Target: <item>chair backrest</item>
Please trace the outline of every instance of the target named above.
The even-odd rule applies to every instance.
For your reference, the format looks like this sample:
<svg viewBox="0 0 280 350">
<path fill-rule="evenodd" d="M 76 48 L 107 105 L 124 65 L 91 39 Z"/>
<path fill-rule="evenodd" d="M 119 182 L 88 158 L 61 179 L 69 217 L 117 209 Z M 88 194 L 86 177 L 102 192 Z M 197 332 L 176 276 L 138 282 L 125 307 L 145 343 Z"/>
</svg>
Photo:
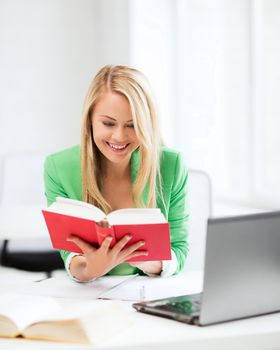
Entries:
<svg viewBox="0 0 280 350">
<path fill-rule="evenodd" d="M 203 269 L 206 238 L 207 224 L 208 218 L 212 216 L 212 187 L 210 178 L 208 174 L 202 171 L 193 169 L 189 169 L 189 182 L 188 186 L 189 192 L 189 206 L 190 210 L 189 233 L 189 254 L 186 263 L 185 269 L 189 271 L 192 270 L 201 270 Z"/>
</svg>

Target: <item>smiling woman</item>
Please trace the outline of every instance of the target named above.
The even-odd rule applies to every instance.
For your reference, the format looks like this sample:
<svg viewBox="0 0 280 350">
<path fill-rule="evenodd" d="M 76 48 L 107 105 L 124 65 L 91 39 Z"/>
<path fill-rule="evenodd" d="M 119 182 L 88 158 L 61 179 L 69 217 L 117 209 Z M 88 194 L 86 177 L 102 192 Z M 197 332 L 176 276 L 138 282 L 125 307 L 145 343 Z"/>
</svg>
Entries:
<svg viewBox="0 0 280 350">
<path fill-rule="evenodd" d="M 162 146 L 157 117 L 148 82 L 142 73 L 135 69 L 124 66 L 105 66 L 98 72 L 89 88 L 84 105 L 81 146 L 76 146 L 49 156 L 45 164 L 45 185 L 48 204 L 54 203 L 56 196 L 61 196 L 85 201 L 93 204 L 107 213 L 116 209 L 136 207 L 159 207 L 170 224 L 172 256 L 171 261 L 151 261 L 126 263 L 127 259 L 148 254 L 139 248 L 146 243 L 142 241 L 126 246 L 132 236 L 128 233 L 110 249 L 110 237 L 106 238 L 98 249 L 75 236 L 71 236 L 71 240 L 82 250 L 83 254 L 76 254 L 65 251 L 60 251 L 69 275 L 80 281 L 89 281 L 105 274 L 125 274 L 142 273 L 153 275 L 169 276 L 180 271 L 184 266 L 188 250 L 187 235 L 188 210 L 187 201 L 187 184 L 188 174 L 181 156 L 178 152 Z"/>
</svg>

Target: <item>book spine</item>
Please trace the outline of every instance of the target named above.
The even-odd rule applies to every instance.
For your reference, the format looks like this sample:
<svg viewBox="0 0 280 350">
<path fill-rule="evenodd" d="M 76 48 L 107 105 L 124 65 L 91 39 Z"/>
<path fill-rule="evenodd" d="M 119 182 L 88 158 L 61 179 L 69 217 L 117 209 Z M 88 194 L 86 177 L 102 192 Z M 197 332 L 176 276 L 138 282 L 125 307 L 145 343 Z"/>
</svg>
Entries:
<svg viewBox="0 0 280 350">
<path fill-rule="evenodd" d="M 112 236 L 112 240 L 110 244 L 110 248 L 111 248 L 115 245 L 116 241 L 116 237 L 115 236 L 113 227 L 108 225 L 108 226 L 105 227 L 100 225 L 99 223 L 95 223 L 96 227 L 97 238 L 99 246 L 101 245 L 104 239 L 108 236 Z"/>
</svg>

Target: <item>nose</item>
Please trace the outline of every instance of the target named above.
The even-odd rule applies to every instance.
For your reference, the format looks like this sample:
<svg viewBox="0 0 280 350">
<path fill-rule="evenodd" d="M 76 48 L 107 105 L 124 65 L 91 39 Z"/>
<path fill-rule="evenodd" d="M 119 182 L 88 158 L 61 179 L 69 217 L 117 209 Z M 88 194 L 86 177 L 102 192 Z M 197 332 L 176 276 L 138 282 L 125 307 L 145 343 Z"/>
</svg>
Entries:
<svg viewBox="0 0 280 350">
<path fill-rule="evenodd" d="M 126 132 L 124 127 L 120 126 L 116 128 L 115 129 L 113 135 L 112 135 L 114 140 L 118 142 L 124 141 L 126 136 Z"/>
</svg>

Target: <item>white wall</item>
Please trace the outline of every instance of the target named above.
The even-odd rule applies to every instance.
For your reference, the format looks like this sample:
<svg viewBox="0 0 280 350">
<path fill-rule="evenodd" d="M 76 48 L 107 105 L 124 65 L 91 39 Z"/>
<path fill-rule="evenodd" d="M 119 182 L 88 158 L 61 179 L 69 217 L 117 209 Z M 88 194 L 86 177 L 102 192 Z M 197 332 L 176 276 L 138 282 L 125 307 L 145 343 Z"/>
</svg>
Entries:
<svg viewBox="0 0 280 350">
<path fill-rule="evenodd" d="M 260 117 L 259 130 L 260 139 L 256 141 L 262 149 L 261 155 L 258 168 L 265 167 L 263 174 L 258 183 L 258 192 L 262 195 L 259 197 L 267 197 L 269 202 L 273 202 L 279 207 L 280 189 L 279 182 L 280 160 L 279 156 L 280 140 L 279 136 L 280 124 L 280 64 L 280 2 L 277 0 L 267 0 L 265 1 L 255 0 L 260 7 L 262 24 L 262 41 L 260 44 L 260 49 L 262 53 L 258 68 L 261 69 L 258 87 L 263 97 L 260 104 L 255 106 L 262 111 L 262 120 Z"/>
<path fill-rule="evenodd" d="M 1 98 L 0 109 L 0 155 L 4 153 L 28 150 L 56 150 L 79 142 L 82 105 L 89 83 L 99 68 L 103 65 L 113 63 L 128 64 L 128 31 L 127 0 L 118 0 L 114 1 L 106 0 L 85 0 L 81 1 L 69 0 L 0 0 L 0 94 Z"/>
<path fill-rule="evenodd" d="M 189 166 L 207 171 L 212 177 L 216 194 L 229 193 L 232 185 L 231 178 L 235 179 L 238 185 L 234 192 L 239 195 L 246 191 L 250 167 L 250 154 L 248 138 L 248 129 L 250 122 L 250 42 L 249 37 L 250 21 L 248 2 L 243 0 L 227 1 L 223 4 L 218 0 L 209 1 L 205 0 L 189 0 L 187 1 L 179 1 L 178 14 L 179 24 L 177 54 L 177 63 L 180 73 L 177 81 L 179 86 L 178 113 L 181 127 L 178 131 L 177 146 L 185 153 Z M 235 174 L 229 174 L 229 170 Z"/>
<path fill-rule="evenodd" d="M 154 93 L 160 120 L 161 129 L 164 141 L 167 145 L 172 146 L 176 137 L 176 126 L 173 121 L 176 120 L 174 105 L 176 98 L 177 91 L 175 87 L 175 76 L 176 68 L 174 59 L 175 51 L 174 15 L 175 8 L 173 0 L 133 0 L 129 2 L 130 8 L 130 64 L 145 73 L 151 84 Z"/>
<path fill-rule="evenodd" d="M 246 208 L 279 209 L 280 190 L 278 176 L 280 170 L 279 155 L 280 140 L 279 135 L 280 113 L 279 93 L 280 89 L 279 70 L 280 48 L 280 1 L 272 0 L 131 0 L 132 31 L 131 54 L 132 63 L 137 65 L 151 76 L 159 97 L 159 105 L 163 107 L 162 122 L 163 130 L 169 145 L 182 151 L 190 168 L 201 169 L 210 174 L 214 187 L 215 207 L 217 202 Z"/>
</svg>

